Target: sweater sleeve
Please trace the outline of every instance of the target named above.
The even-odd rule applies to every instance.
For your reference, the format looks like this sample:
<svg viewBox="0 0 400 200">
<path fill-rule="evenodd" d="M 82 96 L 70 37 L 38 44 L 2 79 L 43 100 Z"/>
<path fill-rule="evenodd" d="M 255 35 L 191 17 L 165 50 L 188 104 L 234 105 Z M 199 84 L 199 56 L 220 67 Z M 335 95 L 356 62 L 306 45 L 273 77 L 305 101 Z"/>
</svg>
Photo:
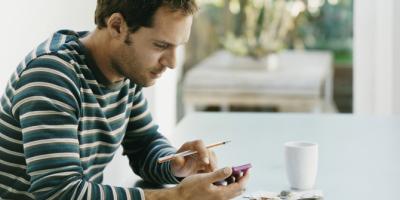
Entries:
<svg viewBox="0 0 400 200">
<path fill-rule="evenodd" d="M 157 163 L 157 159 L 160 157 L 172 154 L 176 152 L 176 148 L 172 147 L 167 139 L 157 131 L 158 127 L 154 122 L 150 113 L 147 102 L 143 95 L 142 90 L 139 88 L 135 94 L 135 99 L 133 103 L 125 137 L 122 143 L 124 150 L 124 155 L 127 155 L 129 159 L 131 168 L 140 176 L 146 181 L 161 184 L 176 184 L 180 182 L 178 180 L 171 171 L 170 162 L 166 162 L 161 164 Z"/>
<path fill-rule="evenodd" d="M 21 74 L 17 84 L 15 96 L 12 99 L 12 112 L 15 118 L 19 121 L 22 131 L 24 155 L 26 160 L 27 172 L 31 178 L 30 180 L 31 184 L 29 191 L 38 199 L 143 199 L 143 191 L 138 188 L 126 188 L 103 185 L 89 181 L 85 177 L 80 158 L 80 151 L 78 135 L 78 125 L 80 113 L 79 84 L 78 76 L 71 65 L 56 56 L 42 56 L 31 62 L 27 68 Z"/>
</svg>

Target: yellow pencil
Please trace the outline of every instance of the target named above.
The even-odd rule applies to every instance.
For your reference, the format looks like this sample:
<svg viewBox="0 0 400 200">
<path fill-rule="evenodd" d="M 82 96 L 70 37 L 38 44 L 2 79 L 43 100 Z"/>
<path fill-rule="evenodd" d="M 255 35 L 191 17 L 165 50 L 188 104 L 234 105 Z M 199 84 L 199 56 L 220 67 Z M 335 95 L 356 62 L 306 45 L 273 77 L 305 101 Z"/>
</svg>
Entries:
<svg viewBox="0 0 400 200">
<path fill-rule="evenodd" d="M 179 153 L 166 156 L 162 157 L 158 159 L 158 163 L 161 163 L 169 161 L 175 159 L 177 157 L 183 157 L 195 154 L 198 152 L 196 151 L 189 150 L 187 151 L 181 152 Z M 208 149 L 216 147 L 227 144 L 228 143 L 232 141 L 222 141 L 224 142 L 220 142 L 208 145 L 205 147 Z"/>
</svg>

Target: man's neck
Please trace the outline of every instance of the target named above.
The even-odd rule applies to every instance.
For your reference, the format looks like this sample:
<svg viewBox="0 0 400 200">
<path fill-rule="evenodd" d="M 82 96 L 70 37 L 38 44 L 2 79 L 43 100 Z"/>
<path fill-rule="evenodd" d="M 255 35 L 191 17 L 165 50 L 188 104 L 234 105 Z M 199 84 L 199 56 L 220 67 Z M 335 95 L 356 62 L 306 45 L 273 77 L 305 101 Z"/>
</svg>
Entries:
<svg viewBox="0 0 400 200">
<path fill-rule="evenodd" d="M 119 82 L 123 79 L 112 67 L 109 50 L 109 44 L 110 38 L 106 34 L 106 32 L 96 29 L 91 32 L 85 37 L 80 39 L 82 43 L 85 47 L 95 63 L 96 66 L 111 85 L 113 83 Z"/>
</svg>

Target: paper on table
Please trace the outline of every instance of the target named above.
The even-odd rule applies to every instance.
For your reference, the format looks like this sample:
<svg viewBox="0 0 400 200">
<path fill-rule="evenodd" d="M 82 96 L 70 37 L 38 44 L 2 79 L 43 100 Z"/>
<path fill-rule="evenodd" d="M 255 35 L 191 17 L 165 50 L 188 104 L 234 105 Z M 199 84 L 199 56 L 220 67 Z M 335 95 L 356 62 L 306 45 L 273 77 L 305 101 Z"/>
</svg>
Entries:
<svg viewBox="0 0 400 200">
<path fill-rule="evenodd" d="M 322 200 L 323 198 L 323 194 L 321 190 L 309 190 L 305 191 L 283 191 L 279 193 L 275 192 L 262 191 L 256 192 L 250 195 L 244 195 L 243 198 L 246 198 L 252 200 L 300 200 L 304 199 L 311 200 L 313 199 L 318 200 Z"/>
</svg>

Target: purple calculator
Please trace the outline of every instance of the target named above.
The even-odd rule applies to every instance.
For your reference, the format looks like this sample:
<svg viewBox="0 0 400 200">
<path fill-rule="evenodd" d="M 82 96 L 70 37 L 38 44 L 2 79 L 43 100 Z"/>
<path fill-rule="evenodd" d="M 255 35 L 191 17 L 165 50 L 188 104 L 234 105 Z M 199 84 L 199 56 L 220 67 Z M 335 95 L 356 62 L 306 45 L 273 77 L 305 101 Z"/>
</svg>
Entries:
<svg viewBox="0 0 400 200">
<path fill-rule="evenodd" d="M 236 176 L 239 175 L 237 176 L 242 176 L 243 174 L 247 172 L 248 169 L 252 167 L 253 166 L 249 163 L 244 165 L 233 167 L 232 168 L 232 175 Z"/>
<path fill-rule="evenodd" d="M 226 185 L 223 183 L 230 184 L 239 181 L 242 176 L 248 171 L 248 169 L 252 167 L 252 166 L 249 162 L 248 164 L 237 166 L 232 167 L 232 172 L 231 176 L 230 176 L 224 180 L 213 183 L 216 185 Z"/>
</svg>

